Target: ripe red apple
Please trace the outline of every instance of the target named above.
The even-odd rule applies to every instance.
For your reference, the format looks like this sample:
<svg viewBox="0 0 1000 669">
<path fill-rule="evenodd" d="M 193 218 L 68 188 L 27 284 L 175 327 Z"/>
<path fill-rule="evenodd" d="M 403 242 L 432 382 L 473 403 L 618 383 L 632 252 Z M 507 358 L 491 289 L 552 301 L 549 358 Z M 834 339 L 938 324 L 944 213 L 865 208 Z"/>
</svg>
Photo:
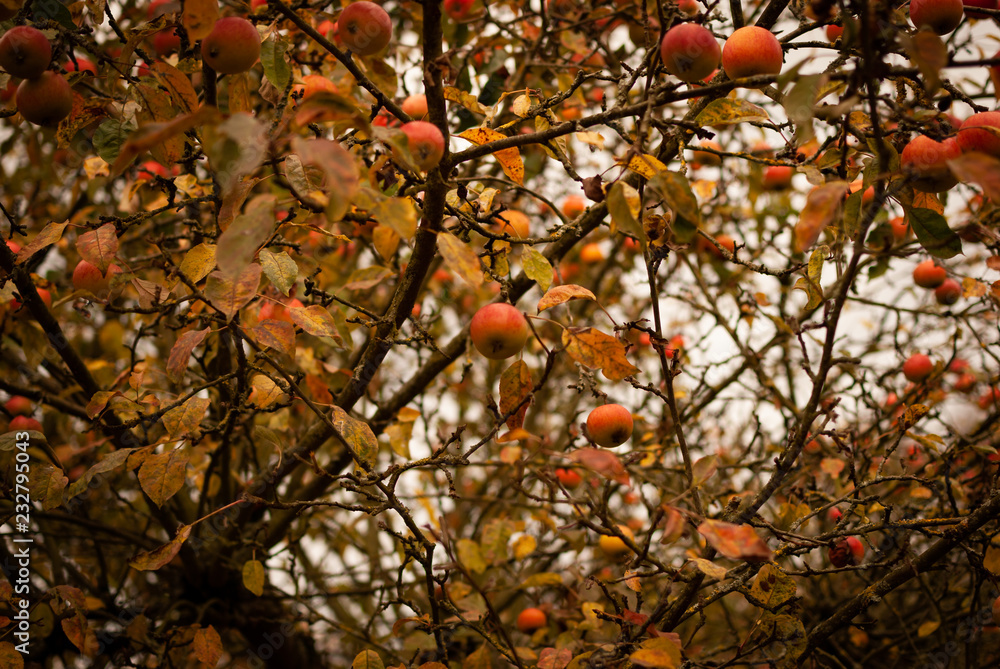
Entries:
<svg viewBox="0 0 1000 669">
<path fill-rule="evenodd" d="M 502 225 L 496 226 L 500 233 L 505 233 L 520 238 L 526 238 L 530 236 L 530 218 L 525 214 L 518 210 L 509 209 L 497 215 L 497 217 L 502 220 Z"/>
<path fill-rule="evenodd" d="M 160 31 L 154 36 L 152 41 L 155 52 L 162 57 L 167 55 L 179 49 L 181 44 L 180 37 L 174 28 L 164 30 Z"/>
<path fill-rule="evenodd" d="M 529 326 L 521 312 L 511 304 L 503 303 L 493 303 L 480 308 L 474 316 L 470 325 L 470 336 L 476 349 L 487 358 L 496 360 L 508 358 L 520 352 L 527 340 L 529 333 Z"/>
<path fill-rule="evenodd" d="M 69 84 L 62 75 L 51 71 L 45 71 L 37 79 L 26 79 L 19 85 L 15 100 L 18 110 L 27 121 L 40 126 L 55 126 L 70 114 L 73 104 L 73 96 Z"/>
<path fill-rule="evenodd" d="M 469 16 L 471 8 L 473 4 L 473 0 L 444 0 L 443 5 L 444 12 L 454 21 L 461 21 L 465 19 Z"/>
<path fill-rule="evenodd" d="M 955 279 L 947 278 L 942 284 L 935 289 L 935 297 L 938 303 L 942 305 L 949 306 L 955 304 L 962 297 L 962 287 Z"/>
<path fill-rule="evenodd" d="M 107 272 L 102 275 L 99 268 L 85 260 L 81 260 L 75 268 L 72 277 L 72 283 L 75 290 L 88 291 L 100 300 L 107 300 L 111 294 L 111 282 L 114 276 L 122 273 L 122 269 L 114 264 L 110 265 Z"/>
<path fill-rule="evenodd" d="M 976 12 L 974 8 L 995 9 L 999 8 L 997 0 L 963 0 L 963 4 L 965 8 L 965 12 L 969 17 L 979 19 L 990 18 L 990 15 L 982 12 Z"/>
<path fill-rule="evenodd" d="M 258 321 L 269 320 L 276 320 L 291 323 L 293 322 L 289 311 L 290 308 L 301 308 L 304 306 L 302 302 L 296 298 L 292 298 L 285 303 L 267 300 L 262 302 L 258 315 Z"/>
<path fill-rule="evenodd" d="M 954 389 L 959 392 L 966 393 L 971 392 L 977 383 L 977 379 L 975 375 L 971 373 L 962 373 L 954 383 Z"/>
<path fill-rule="evenodd" d="M 684 14 L 688 16 L 692 16 L 698 13 L 701 8 L 697 0 L 677 0 L 678 9 Z"/>
<path fill-rule="evenodd" d="M 722 67 L 730 79 L 736 79 L 758 75 L 768 75 L 780 73 L 783 63 L 783 54 L 781 46 L 776 37 L 767 29 L 757 26 L 746 26 L 735 31 L 727 40 L 722 51 Z"/>
<path fill-rule="evenodd" d="M 827 513 L 827 517 L 829 521 L 833 524 L 838 523 L 841 519 L 843 515 L 842 511 L 836 507 L 831 507 Z"/>
<path fill-rule="evenodd" d="M 587 207 L 586 199 L 582 196 L 577 194 L 573 194 L 566 197 L 561 206 L 561 211 L 564 216 L 569 219 L 575 219 L 586 211 Z"/>
<path fill-rule="evenodd" d="M 238 74 L 250 70 L 259 59 L 261 48 L 260 37 L 254 25 L 245 18 L 231 16 L 221 18 L 216 21 L 211 31 L 202 41 L 201 51 L 203 61 L 218 73 L 225 74 Z"/>
<path fill-rule="evenodd" d="M 310 74 L 303 77 L 303 84 L 293 86 L 293 92 L 301 92 L 302 100 L 306 100 L 320 92 L 338 93 L 338 89 L 332 81 L 321 75 L 317 74 Z"/>
<path fill-rule="evenodd" d="M 21 415 L 18 415 L 11 419 L 8 426 L 9 431 L 42 431 L 42 426 L 40 422 L 33 418 Z"/>
<path fill-rule="evenodd" d="M 547 616 L 543 611 L 537 608 L 531 607 L 523 610 L 518 616 L 516 622 L 517 628 L 523 633 L 529 634 L 543 627 L 547 624 Z"/>
<path fill-rule="evenodd" d="M 606 447 L 616 447 L 631 438 L 633 430 L 633 420 L 630 412 L 623 406 L 616 404 L 607 404 L 595 408 L 589 414 L 586 422 L 589 436 L 598 445 Z"/>
<path fill-rule="evenodd" d="M 843 36 L 844 30 L 843 26 L 839 26 L 834 24 L 830 24 L 826 26 L 825 31 L 827 38 L 831 43 L 835 43 L 837 39 L 839 39 Z"/>
<path fill-rule="evenodd" d="M 568 489 L 575 489 L 582 481 L 581 475 L 572 469 L 556 468 L 555 473 L 556 477 L 563 486 Z"/>
<path fill-rule="evenodd" d="M 580 254 L 580 261 L 585 264 L 593 264 L 601 262 L 605 259 L 604 253 L 599 244 L 595 242 L 585 244 L 581 249 Z"/>
<path fill-rule="evenodd" d="M 52 51 L 50 42 L 42 32 L 32 27 L 26 26 L 17 26 L 7 31 L 0 40 L 0 67 L 13 76 L 26 79 L 34 79 L 39 77 L 48 67 L 51 61 Z"/>
<path fill-rule="evenodd" d="M 988 410 L 996 407 L 1000 402 L 1000 387 L 993 387 L 978 398 L 977 405 L 984 410 Z"/>
<path fill-rule="evenodd" d="M 693 23 L 681 23 L 670 29 L 664 36 L 660 45 L 660 54 L 667 72 L 686 82 L 699 82 L 718 68 L 721 54 L 718 42 L 708 29 Z"/>
<path fill-rule="evenodd" d="M 33 403 L 28 398 L 21 396 L 12 396 L 4 405 L 5 409 L 13 415 L 17 415 L 30 416 L 33 412 Z"/>
<path fill-rule="evenodd" d="M 975 151 L 983 152 L 996 157 L 1000 157 L 1000 112 L 994 111 L 976 113 L 966 119 L 961 125 L 956 136 L 958 144 L 964 152 Z"/>
<path fill-rule="evenodd" d="M 917 190 L 928 192 L 944 192 L 955 186 L 958 182 L 947 165 L 947 161 L 958 158 L 962 151 L 955 138 L 948 138 L 939 142 L 923 135 L 918 135 L 905 146 L 900 157 L 900 167 L 913 177 L 913 187 Z"/>
<path fill-rule="evenodd" d="M 946 270 L 942 267 L 935 264 L 934 260 L 928 259 L 918 264 L 913 273 L 913 277 L 914 283 L 918 286 L 929 289 L 934 289 L 942 285 L 947 277 Z"/>
<path fill-rule="evenodd" d="M 380 6 L 366 0 L 362 0 L 348 5 L 340 14 L 337 24 L 338 34 L 345 45 L 354 52 L 363 56 L 368 56 L 376 54 L 388 45 L 392 36 L 392 26 L 390 18 L 386 11 Z"/>
<path fill-rule="evenodd" d="M 791 187 L 792 179 L 795 170 L 790 166 L 776 165 L 778 166 L 770 166 L 764 171 L 762 183 L 763 189 L 770 191 L 787 189 Z"/>
<path fill-rule="evenodd" d="M 251 12 L 255 13 L 262 9 L 265 9 L 267 6 L 267 0 L 251 0 L 250 4 L 251 8 Z"/>
<path fill-rule="evenodd" d="M 944 35 L 953 31 L 960 23 L 964 14 L 964 8 L 962 0 L 911 0 L 909 8 L 910 18 L 914 26 L 919 29 L 925 27 L 940 35 Z"/>
<path fill-rule="evenodd" d="M 403 125 L 401 129 L 408 139 L 411 154 L 417 167 L 422 170 L 427 171 L 436 167 L 444 155 L 445 145 L 445 139 L 439 128 L 433 124 L 425 121 L 411 121 Z"/>
<path fill-rule="evenodd" d="M 904 363 L 902 369 L 904 375 L 907 380 L 915 383 L 922 382 L 931 375 L 934 369 L 934 365 L 929 356 L 921 353 L 915 353 L 908 358 Z"/>
<path fill-rule="evenodd" d="M 860 540 L 855 536 L 851 536 L 837 541 L 829 548 L 829 558 L 832 565 L 837 568 L 841 568 L 850 565 L 857 565 L 861 563 L 864 555 L 864 547 Z"/>
<path fill-rule="evenodd" d="M 407 97 L 400 106 L 402 110 L 413 119 L 421 119 L 428 114 L 428 108 L 426 96 L 423 94 L 416 94 Z"/>
<path fill-rule="evenodd" d="M 148 19 L 151 20 L 162 15 L 179 11 L 180 9 L 179 3 L 175 0 L 152 0 L 147 10 Z"/>
</svg>

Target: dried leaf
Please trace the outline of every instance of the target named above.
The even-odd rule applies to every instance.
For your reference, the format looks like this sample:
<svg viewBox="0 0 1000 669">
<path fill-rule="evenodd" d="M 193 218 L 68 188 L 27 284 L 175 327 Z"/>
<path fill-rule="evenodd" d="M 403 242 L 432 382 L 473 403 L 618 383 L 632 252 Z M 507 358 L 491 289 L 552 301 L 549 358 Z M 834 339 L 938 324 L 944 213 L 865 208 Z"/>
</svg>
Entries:
<svg viewBox="0 0 1000 669">
<path fill-rule="evenodd" d="M 76 247 L 82 258 L 99 268 L 102 273 L 106 273 L 119 248 L 119 242 L 114 224 L 108 223 L 95 230 L 91 230 L 79 236 L 76 242 Z"/>
<path fill-rule="evenodd" d="M 283 294 L 288 296 L 297 279 L 298 267 L 293 259 L 284 251 L 273 252 L 268 249 L 262 249 L 258 255 L 264 273 L 274 286 Z"/>
<path fill-rule="evenodd" d="M 178 530 L 177 536 L 169 542 L 152 551 L 140 553 L 129 562 L 130 566 L 139 571 L 155 571 L 167 564 L 178 554 L 183 544 L 190 535 L 192 526 L 183 524 Z"/>
<path fill-rule="evenodd" d="M 21 248 L 17 255 L 17 263 L 22 263 L 26 261 L 39 251 L 59 241 L 68 223 L 61 223 L 49 222 L 28 244 Z"/>
<path fill-rule="evenodd" d="M 501 413 L 505 416 L 530 396 L 533 383 L 530 371 L 526 363 L 522 360 L 517 360 L 503 372 L 500 381 L 500 400 L 499 404 Z M 517 411 L 507 419 L 506 424 L 509 429 L 513 430 L 522 427 L 529 402 L 525 402 Z"/>
<path fill-rule="evenodd" d="M 483 273 L 479 258 L 474 250 L 469 245 L 464 243 L 456 237 L 446 232 L 442 232 L 438 235 L 437 246 L 443 258 L 446 266 L 454 271 L 468 284 L 474 288 L 478 288 L 483 282 Z"/>
<path fill-rule="evenodd" d="M 215 667 L 221 658 L 223 652 L 223 648 L 221 638 L 219 634 L 212 625 L 198 629 L 195 633 L 193 644 L 195 657 L 201 662 L 205 663 L 210 667 Z"/>
<path fill-rule="evenodd" d="M 757 575 L 750 590 L 750 594 L 755 600 L 773 608 L 781 605 L 795 597 L 796 593 L 796 585 L 794 580 L 780 569 L 776 564 L 769 563 L 762 566 Z"/>
<path fill-rule="evenodd" d="M 573 284 L 567 284 L 554 287 L 545 293 L 538 303 L 537 308 L 538 313 L 550 308 L 572 300 L 581 299 L 596 301 L 596 297 L 589 289 Z"/>
<path fill-rule="evenodd" d="M 186 254 L 180 266 L 180 271 L 193 283 L 198 283 L 212 272 L 216 265 L 216 246 L 208 243 L 202 243 L 190 249 Z"/>
<path fill-rule="evenodd" d="M 360 462 L 370 467 L 374 465 L 378 450 L 378 441 L 370 426 L 366 423 L 350 416 L 339 407 L 333 406 L 333 423 L 344 439 L 350 445 Z"/>
<path fill-rule="evenodd" d="M 591 328 L 565 328 L 562 335 L 562 342 L 568 354 L 579 363 L 590 368 L 601 369 L 605 377 L 613 381 L 618 381 L 637 374 L 641 371 L 626 359 L 624 343 L 612 336 Z"/>
<path fill-rule="evenodd" d="M 708 519 L 699 525 L 697 529 L 716 550 L 724 556 L 733 559 L 753 561 L 768 561 L 773 558 L 773 554 L 766 544 L 759 537 L 753 527 L 747 524 L 739 525 Z"/>
<path fill-rule="evenodd" d="M 242 578 L 244 586 L 249 591 L 258 597 L 263 594 L 265 579 L 265 569 L 263 563 L 256 559 L 252 559 L 245 562 L 242 568 Z"/>
<path fill-rule="evenodd" d="M 185 482 L 189 456 L 180 449 L 175 449 L 168 452 L 149 456 L 143 463 L 138 474 L 138 479 L 143 490 L 158 507 L 162 507 L 165 502 L 182 488 Z"/>
<path fill-rule="evenodd" d="M 294 324 L 302 328 L 307 333 L 315 336 L 331 338 L 337 347 L 343 348 L 344 344 L 333 316 L 327 309 L 319 305 L 312 305 L 308 307 L 290 307 L 288 312 Z"/>
<path fill-rule="evenodd" d="M 761 122 L 770 120 L 767 111 L 761 107 L 742 100 L 727 97 L 713 100 L 697 115 L 696 122 L 703 126 L 712 127 L 721 127 L 738 124 L 744 122 Z"/>
<path fill-rule="evenodd" d="M 494 152 L 494 156 L 500 164 L 505 174 L 518 185 L 523 185 L 524 175 L 524 166 L 519 151 L 516 147 L 513 147 Z M 459 136 L 477 145 L 486 145 L 492 142 L 508 138 L 507 136 L 493 130 L 485 128 L 473 128 L 460 133 Z"/>
<path fill-rule="evenodd" d="M 210 327 L 197 331 L 187 331 L 180 336 L 171 349 L 169 354 L 166 368 L 167 378 L 174 383 L 179 383 L 183 378 L 193 350 L 202 343 L 211 331 Z"/>
<path fill-rule="evenodd" d="M 548 290 L 552 282 L 553 276 L 552 267 L 547 258 L 542 254 L 533 248 L 529 247 L 524 249 L 521 258 L 522 267 L 526 276 L 536 282 L 543 292 Z"/>
<path fill-rule="evenodd" d="M 843 201 L 843 197 L 850 185 L 841 181 L 835 181 L 815 188 L 808 194 L 806 204 L 794 229 L 794 248 L 796 252 L 804 252 L 814 245 L 825 228 L 831 223 L 839 218 Z"/>
<path fill-rule="evenodd" d="M 211 304 L 224 314 L 229 322 L 256 294 L 259 286 L 262 269 L 259 264 L 253 263 L 234 278 L 227 276 L 220 271 L 215 271 L 209 276 L 205 290 L 205 294 Z"/>
<path fill-rule="evenodd" d="M 458 540 L 456 545 L 457 557 L 461 564 L 471 572 L 477 574 L 481 574 L 485 572 L 488 566 L 482 555 L 479 544 L 473 540 L 464 538 Z"/>
<path fill-rule="evenodd" d="M 295 348 L 295 326 L 290 323 L 283 321 L 266 319 L 249 330 L 259 345 L 277 350 L 289 355 L 293 355 Z"/>
<path fill-rule="evenodd" d="M 615 453 L 604 449 L 585 447 L 572 452 L 569 457 L 586 468 L 623 485 L 630 485 L 630 478 L 621 461 Z"/>
<path fill-rule="evenodd" d="M 202 421 L 212 401 L 208 398 L 195 397 L 190 398 L 181 405 L 166 412 L 161 418 L 169 439 L 175 440 L 188 435 L 198 433 Z"/>
</svg>

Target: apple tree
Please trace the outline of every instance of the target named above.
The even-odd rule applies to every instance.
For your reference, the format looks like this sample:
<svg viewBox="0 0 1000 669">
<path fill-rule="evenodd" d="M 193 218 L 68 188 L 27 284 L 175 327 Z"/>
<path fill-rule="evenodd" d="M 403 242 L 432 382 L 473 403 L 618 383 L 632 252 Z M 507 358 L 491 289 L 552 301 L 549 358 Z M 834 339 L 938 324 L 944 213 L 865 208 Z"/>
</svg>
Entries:
<svg viewBox="0 0 1000 669">
<path fill-rule="evenodd" d="M 0 362 L 1 420 L 0 667 L 374 667 L 465 668 L 996 666 L 1000 658 L 1000 331 L 1000 115 L 996 1 L 734 0 L 388 0 L 384 2 L 0 0 Z"/>
</svg>

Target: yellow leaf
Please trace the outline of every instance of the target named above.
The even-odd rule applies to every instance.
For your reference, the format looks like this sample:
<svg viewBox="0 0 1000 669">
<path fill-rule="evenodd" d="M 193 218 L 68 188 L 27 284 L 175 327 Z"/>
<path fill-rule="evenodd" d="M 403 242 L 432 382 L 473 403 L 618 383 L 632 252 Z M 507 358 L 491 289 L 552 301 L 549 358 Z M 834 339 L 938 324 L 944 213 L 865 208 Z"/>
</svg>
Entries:
<svg viewBox="0 0 1000 669">
<path fill-rule="evenodd" d="M 925 637 L 930 635 L 940 627 L 940 622 L 932 620 L 923 623 L 919 626 L 918 631 L 918 637 Z"/>
<path fill-rule="evenodd" d="M 243 584 L 248 590 L 257 596 L 261 596 L 263 592 L 265 574 L 264 565 L 259 560 L 249 560 L 243 564 L 242 572 Z"/>
<path fill-rule="evenodd" d="M 636 374 L 641 371 L 626 359 L 624 344 L 616 338 L 591 328 L 568 328 L 563 331 L 562 341 L 569 355 L 578 362 L 588 367 L 601 369 L 605 377 L 614 381 L 619 381 Z"/>
<path fill-rule="evenodd" d="M 438 236 L 437 245 L 447 267 L 453 269 L 466 283 L 475 288 L 483 284 L 483 274 L 479 258 L 473 249 L 448 232 L 441 232 Z"/>
<path fill-rule="evenodd" d="M 653 156 L 648 154 L 639 155 L 631 157 L 627 164 L 628 169 L 639 174 L 647 179 L 651 178 L 660 172 L 667 170 L 667 166 Z M 619 159 L 618 165 L 624 164 Z"/>
<path fill-rule="evenodd" d="M 505 174 L 513 181 L 519 185 L 523 185 L 524 175 L 524 166 L 519 151 L 515 146 L 492 153 L 498 161 Z M 478 145 L 487 145 L 492 142 L 508 138 L 506 136 L 496 131 L 484 128 L 473 128 L 463 132 L 458 136 Z"/>
</svg>

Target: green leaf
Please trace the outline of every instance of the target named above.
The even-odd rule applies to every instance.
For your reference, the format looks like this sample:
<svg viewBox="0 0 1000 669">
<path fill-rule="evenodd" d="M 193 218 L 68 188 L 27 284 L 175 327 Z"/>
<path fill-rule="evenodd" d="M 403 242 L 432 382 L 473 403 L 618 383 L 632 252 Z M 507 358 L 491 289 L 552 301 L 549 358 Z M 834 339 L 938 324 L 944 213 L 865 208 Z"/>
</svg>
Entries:
<svg viewBox="0 0 1000 669">
<path fill-rule="evenodd" d="M 479 544 L 473 540 L 469 539 L 459 539 L 456 546 L 458 559 L 467 569 L 473 573 L 481 574 L 485 572 L 487 568 L 487 564 L 482 556 Z"/>
<path fill-rule="evenodd" d="M 260 57 L 265 76 L 279 91 L 284 91 L 291 79 L 291 69 L 285 57 L 285 53 L 288 45 L 287 41 L 283 39 L 275 33 L 261 44 L 261 53 Z"/>
<path fill-rule="evenodd" d="M 943 216 L 930 209 L 917 208 L 910 211 L 908 217 L 911 226 L 919 242 L 929 254 L 938 258 L 947 259 L 963 253 L 961 240 L 955 232 L 951 230 Z"/>
<path fill-rule="evenodd" d="M 701 219 L 700 206 L 691 188 L 688 178 L 677 172 L 667 171 L 659 173 L 652 178 L 649 183 L 663 198 L 668 207 L 677 214 L 678 219 L 685 219 L 697 227 L 701 227 Z"/>
<path fill-rule="evenodd" d="M 641 200 L 637 191 L 629 185 L 621 181 L 616 181 L 609 189 L 607 199 L 607 206 L 613 222 L 618 228 L 638 238 L 644 250 L 647 242 L 641 223 L 639 219 L 641 215 Z"/>
<path fill-rule="evenodd" d="M 101 123 L 94 135 L 93 142 L 97 155 L 110 165 L 116 161 L 123 145 L 131 134 L 137 129 L 136 125 L 123 123 L 113 119 L 108 119 Z"/>
<path fill-rule="evenodd" d="M 522 265 L 526 276 L 536 282 L 543 292 L 547 291 L 552 282 L 552 266 L 544 255 L 533 248 L 528 247 L 523 251 L 521 258 Z"/>
</svg>

